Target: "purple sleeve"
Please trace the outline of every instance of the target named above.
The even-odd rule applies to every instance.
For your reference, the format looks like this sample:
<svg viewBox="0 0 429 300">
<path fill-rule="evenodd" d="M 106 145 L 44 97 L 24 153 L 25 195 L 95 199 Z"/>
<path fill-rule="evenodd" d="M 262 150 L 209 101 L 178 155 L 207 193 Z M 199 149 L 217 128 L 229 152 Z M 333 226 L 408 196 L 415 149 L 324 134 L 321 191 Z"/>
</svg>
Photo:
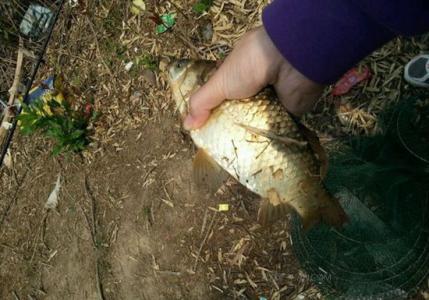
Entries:
<svg viewBox="0 0 429 300">
<path fill-rule="evenodd" d="M 264 10 L 263 17 L 264 27 L 276 46 L 286 59 L 300 72 L 308 78 L 318 83 L 327 84 L 333 83 L 349 69 L 370 53 L 398 35 L 413 35 L 429 30 L 429 1 L 425 0 L 395 0 L 354 0 L 350 1 L 340 0 L 275 0 Z"/>
</svg>

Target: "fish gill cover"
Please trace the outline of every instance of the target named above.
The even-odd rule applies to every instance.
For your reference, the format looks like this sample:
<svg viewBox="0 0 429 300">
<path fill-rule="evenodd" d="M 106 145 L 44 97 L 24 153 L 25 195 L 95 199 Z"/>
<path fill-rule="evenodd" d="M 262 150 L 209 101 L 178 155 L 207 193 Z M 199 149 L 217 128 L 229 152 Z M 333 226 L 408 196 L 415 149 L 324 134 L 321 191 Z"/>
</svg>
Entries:
<svg viewBox="0 0 429 300">
<path fill-rule="evenodd" d="M 326 182 L 329 189 L 338 197 L 350 220 L 343 229 L 337 230 L 324 226 L 317 227 L 305 234 L 297 221 L 293 222 L 292 238 L 295 251 L 303 267 L 311 278 L 325 293 L 328 299 L 405 299 L 417 291 L 417 287 L 426 279 L 429 272 L 429 132 L 429 117 L 428 92 L 401 101 L 382 116 L 383 133 L 372 137 L 352 137 L 346 150 L 331 156 L 330 169 Z"/>
</svg>

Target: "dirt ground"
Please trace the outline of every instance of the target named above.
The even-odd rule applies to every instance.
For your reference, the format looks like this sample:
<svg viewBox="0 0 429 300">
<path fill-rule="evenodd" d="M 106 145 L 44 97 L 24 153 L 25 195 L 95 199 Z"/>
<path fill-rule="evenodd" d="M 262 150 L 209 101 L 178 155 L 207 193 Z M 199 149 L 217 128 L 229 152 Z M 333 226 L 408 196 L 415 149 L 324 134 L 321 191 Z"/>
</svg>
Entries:
<svg viewBox="0 0 429 300">
<path fill-rule="evenodd" d="M 264 299 L 320 299 L 322 295 L 301 270 L 292 252 L 286 223 L 279 222 L 270 228 L 261 228 L 256 222 L 257 202 L 255 196 L 233 182 L 229 182 L 215 195 L 208 194 L 194 185 L 191 174 L 194 146 L 179 124 L 166 83 L 158 69 L 151 65 L 162 55 L 222 59 L 242 34 L 260 23 L 260 14 L 267 1 L 215 1 L 208 14 L 200 16 L 192 11 L 193 1 L 146 1 L 146 10 L 139 16 L 131 15 L 129 1 L 78 1 L 78 7 L 65 7 L 39 78 L 45 78 L 47 74 L 60 73 L 65 77 L 71 98 L 79 99 L 94 99 L 96 110 L 102 113 L 88 150 L 80 155 L 51 156 L 52 142 L 37 135 L 28 137 L 17 134 L 11 149 L 14 165 L 12 170 L 0 169 L 0 299 Z M 370 66 L 374 74 L 371 80 L 345 97 L 333 99 L 327 91 L 315 111 L 304 118 L 326 142 L 348 134 L 367 134 L 376 129 L 375 116 L 390 101 L 395 101 L 410 89 L 401 78 L 403 63 L 427 46 L 426 40 L 403 40 L 397 39 L 362 63 Z M 177 23 L 171 31 L 157 36 L 154 32 L 153 14 L 177 12 Z M 62 179 L 58 208 L 48 212 L 44 206 L 59 173 Z M 218 212 L 218 205 L 227 203 L 231 206 L 227 212 Z M 125 65 L 132 60 L 135 64 L 130 71 L 125 70 Z"/>
<path fill-rule="evenodd" d="M 36 147 L 26 138 L 19 137 L 20 155 L 15 158 L 18 162 L 13 173 L 2 175 L 10 176 L 12 185 L 19 186 L 19 190 L 11 189 L 2 192 L 1 244 L 1 283 L 1 299 L 9 299 L 15 292 L 21 299 L 31 294 L 35 299 L 100 299 L 97 287 L 100 283 L 106 299 L 215 299 L 241 297 L 257 299 L 256 291 L 244 287 L 250 282 L 260 290 L 269 292 L 274 284 L 283 295 L 297 295 L 311 285 L 300 271 L 288 246 L 290 240 L 282 224 L 270 230 L 260 228 L 255 221 L 256 206 L 250 194 L 232 183 L 214 197 L 196 188 L 191 179 L 192 145 L 179 128 L 177 120 L 170 115 L 164 115 L 162 122 L 150 124 L 120 135 L 120 148 L 108 146 L 90 164 L 75 157 L 52 159 L 43 140 L 36 141 Z M 47 212 L 43 207 L 59 172 L 64 177 L 58 210 Z M 230 212 L 216 212 L 219 203 L 230 203 Z M 266 281 L 257 281 L 261 274 L 254 274 L 255 270 L 265 275 Z"/>
</svg>

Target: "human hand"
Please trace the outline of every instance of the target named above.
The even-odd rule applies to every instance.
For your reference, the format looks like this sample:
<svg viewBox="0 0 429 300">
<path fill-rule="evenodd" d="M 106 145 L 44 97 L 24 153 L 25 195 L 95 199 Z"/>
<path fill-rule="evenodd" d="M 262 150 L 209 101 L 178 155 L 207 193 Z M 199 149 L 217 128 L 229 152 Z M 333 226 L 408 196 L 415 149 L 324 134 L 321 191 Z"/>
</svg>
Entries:
<svg viewBox="0 0 429 300">
<path fill-rule="evenodd" d="M 184 128 L 189 129 L 195 129 L 201 127 L 206 121 L 210 115 L 210 111 L 227 99 L 241 99 L 253 96 L 269 84 L 273 85 L 280 100 L 289 112 L 298 116 L 311 109 L 323 90 L 323 86 L 308 79 L 297 71 L 282 55 L 274 45 L 263 27 L 259 27 L 245 35 L 237 44 L 233 50 L 208 82 L 199 89 L 191 96 L 189 113 L 184 122 Z"/>
</svg>

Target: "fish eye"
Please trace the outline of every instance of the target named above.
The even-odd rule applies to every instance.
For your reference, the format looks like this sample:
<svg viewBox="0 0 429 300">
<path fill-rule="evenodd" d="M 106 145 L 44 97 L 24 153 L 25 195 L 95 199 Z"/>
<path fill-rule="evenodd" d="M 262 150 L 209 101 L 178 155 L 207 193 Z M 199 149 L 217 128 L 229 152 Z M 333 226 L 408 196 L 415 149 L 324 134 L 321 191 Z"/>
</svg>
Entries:
<svg viewBox="0 0 429 300">
<path fill-rule="evenodd" d="M 184 59 L 180 60 L 175 63 L 175 69 L 178 71 L 180 71 L 184 69 L 188 64 L 188 60 Z"/>
<path fill-rule="evenodd" d="M 176 79 L 180 77 L 187 68 L 189 61 L 184 59 L 176 61 L 171 65 L 170 72 L 170 76 L 174 79 Z"/>
</svg>

